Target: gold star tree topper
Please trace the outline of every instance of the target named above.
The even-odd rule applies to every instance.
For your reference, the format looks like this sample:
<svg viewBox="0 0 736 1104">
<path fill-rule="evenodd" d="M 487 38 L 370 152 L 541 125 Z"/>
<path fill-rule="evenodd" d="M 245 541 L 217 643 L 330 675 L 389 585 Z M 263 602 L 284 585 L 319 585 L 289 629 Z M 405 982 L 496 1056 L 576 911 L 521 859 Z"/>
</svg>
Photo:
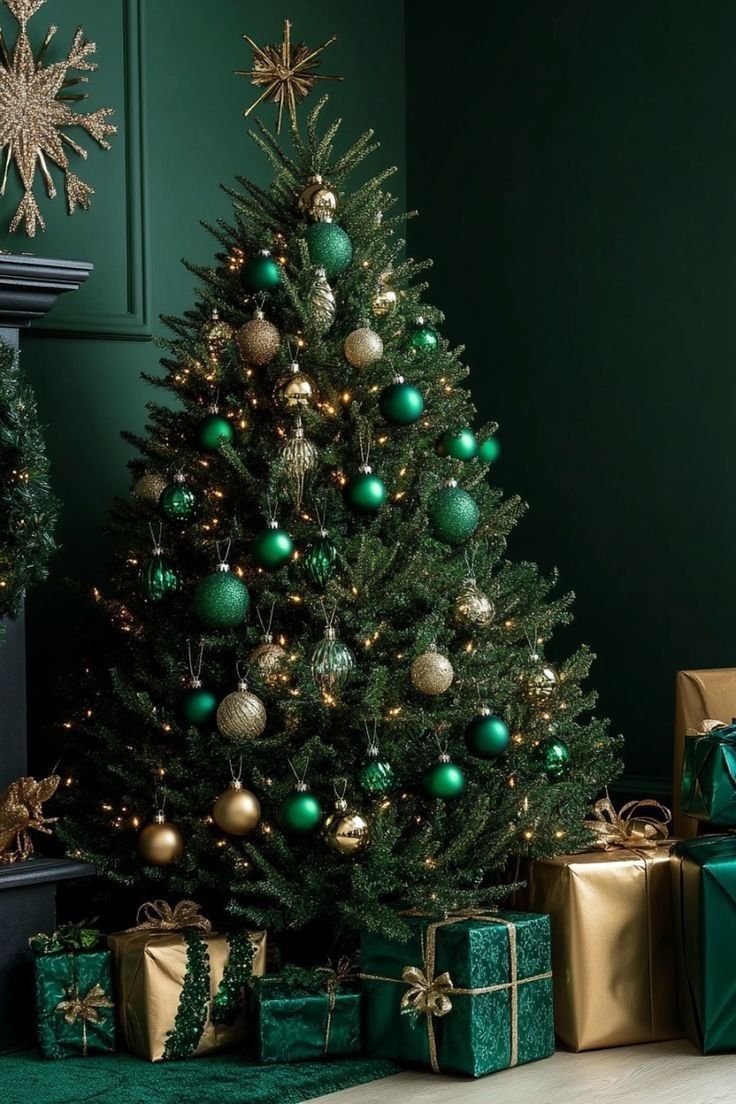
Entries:
<svg viewBox="0 0 736 1104">
<path fill-rule="evenodd" d="M 88 59 L 96 51 L 96 45 L 85 40 L 82 28 L 77 28 L 67 58 L 44 66 L 45 55 L 58 28 L 52 25 L 35 57 L 28 37 L 27 22 L 41 7 L 46 0 L 2 0 L 21 26 L 11 55 L 0 31 L 0 150 L 6 150 L 0 195 L 4 196 L 11 162 L 15 162 L 24 190 L 24 196 L 10 224 L 11 233 L 24 223 L 27 237 L 34 238 L 37 227 L 46 228 L 33 192 L 37 167 L 42 174 L 49 197 L 55 197 L 57 192 L 48 167 L 47 157 L 64 172 L 68 212 L 72 215 L 78 206 L 88 209 L 94 189 L 79 178 L 70 168 L 64 144 L 68 145 L 77 155 L 86 159 L 88 152 L 64 132 L 65 127 L 81 127 L 104 149 L 110 148 L 107 138 L 118 129 L 107 121 L 113 110 L 105 107 L 87 114 L 74 112 L 70 104 L 87 98 L 84 94 L 71 94 L 67 90 L 88 80 L 85 76 L 67 77 L 69 70 L 84 72 L 94 71 L 98 66 Z"/>
<path fill-rule="evenodd" d="M 314 72 L 320 64 L 323 51 L 337 39 L 333 36 L 312 51 L 303 43 L 291 44 L 291 21 L 285 20 L 281 43 L 260 47 L 246 33 L 242 36 L 254 52 L 253 69 L 248 71 L 236 70 L 236 75 L 250 77 L 253 85 L 264 89 L 260 96 L 243 112 L 246 117 L 264 100 L 278 104 L 277 134 L 280 132 L 284 108 L 288 106 L 292 127 L 296 128 L 296 105 L 306 98 L 318 81 L 337 81 L 343 78 L 339 76 L 332 76 Z"/>
</svg>

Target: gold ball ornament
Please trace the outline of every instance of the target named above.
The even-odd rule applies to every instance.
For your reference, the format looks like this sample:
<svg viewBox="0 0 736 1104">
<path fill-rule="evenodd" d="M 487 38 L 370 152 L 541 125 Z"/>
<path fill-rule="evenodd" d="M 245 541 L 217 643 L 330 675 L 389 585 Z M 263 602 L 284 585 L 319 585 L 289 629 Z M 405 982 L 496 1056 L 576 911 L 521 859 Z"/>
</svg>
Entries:
<svg viewBox="0 0 736 1104">
<path fill-rule="evenodd" d="M 267 717 L 264 704 L 258 696 L 249 691 L 245 680 L 238 682 L 238 688 L 223 699 L 217 709 L 216 718 L 217 727 L 222 736 L 237 743 L 258 738 L 265 731 Z"/>
<path fill-rule="evenodd" d="M 261 367 L 268 365 L 278 353 L 280 347 L 281 337 L 277 328 L 266 319 L 263 310 L 257 309 L 252 319 L 244 324 L 237 333 L 236 338 L 239 352 L 242 360 L 246 366 L 250 365 Z"/>
<path fill-rule="evenodd" d="M 337 209 L 337 197 L 330 184 L 323 180 L 321 174 L 314 174 L 308 178 L 307 184 L 298 198 L 298 209 L 301 214 L 315 221 L 331 221 Z"/>
<path fill-rule="evenodd" d="M 356 855 L 365 849 L 370 841 L 370 827 L 366 818 L 359 812 L 348 809 L 344 802 L 339 803 L 334 812 L 328 816 L 323 825 L 323 837 L 330 848 L 338 853 L 348 856 Z M 342 804 L 344 808 L 338 807 Z"/>
<path fill-rule="evenodd" d="M 137 845 L 138 853 L 145 862 L 157 866 L 167 866 L 184 852 L 184 843 L 183 838 L 177 826 L 166 820 L 164 813 L 156 813 L 152 823 L 143 828 L 138 837 Z"/>
<path fill-rule="evenodd" d="M 386 272 L 379 277 L 377 294 L 374 297 L 372 305 L 373 314 L 378 317 L 384 317 L 392 312 L 396 307 L 398 300 L 398 293 L 389 285 L 390 273 Z"/>
<path fill-rule="evenodd" d="M 298 363 L 293 362 L 289 370 L 277 383 L 275 393 L 275 400 L 285 409 L 294 411 L 308 406 L 314 401 L 316 390 L 314 380 L 300 369 Z"/>
<path fill-rule="evenodd" d="M 215 822 L 220 829 L 230 835 L 237 836 L 244 836 L 250 833 L 258 824 L 261 816 L 261 807 L 257 797 L 250 791 L 244 788 L 239 780 L 234 780 L 227 789 L 217 799 L 214 806 L 212 815 Z"/>
<path fill-rule="evenodd" d="M 559 678 L 556 671 L 544 660 L 539 656 L 532 656 L 533 666 L 526 680 L 527 694 L 532 701 L 543 703 L 553 695 L 559 683 Z"/>
<path fill-rule="evenodd" d="M 220 318 L 218 310 L 213 308 L 211 318 L 201 327 L 201 335 L 206 345 L 209 357 L 213 361 L 218 361 L 228 344 L 233 339 L 233 331 L 231 326 Z"/>
<path fill-rule="evenodd" d="M 361 326 L 350 333 L 344 341 L 344 354 L 348 362 L 357 369 L 362 369 L 367 367 L 381 359 L 384 349 L 383 342 L 380 335 L 366 326 Z"/>
<path fill-rule="evenodd" d="M 147 472 L 136 481 L 131 492 L 134 499 L 141 504 L 154 507 L 158 505 L 159 498 L 171 481 L 163 474 L 156 472 Z"/>
<path fill-rule="evenodd" d="M 272 633 L 266 633 L 261 641 L 251 652 L 248 657 L 248 663 L 257 670 L 265 684 L 270 688 L 274 688 L 279 685 L 287 665 L 287 653 L 281 645 L 274 643 Z"/>
<path fill-rule="evenodd" d="M 467 625 L 482 628 L 488 627 L 492 623 L 495 611 L 493 604 L 487 596 L 478 588 L 474 579 L 467 579 L 455 599 L 453 608 L 454 620 L 459 625 Z"/>
<path fill-rule="evenodd" d="M 451 662 L 433 646 L 415 659 L 411 666 L 410 673 L 411 682 L 415 689 L 421 693 L 433 696 L 443 693 L 450 687 L 454 677 L 454 671 Z"/>
</svg>

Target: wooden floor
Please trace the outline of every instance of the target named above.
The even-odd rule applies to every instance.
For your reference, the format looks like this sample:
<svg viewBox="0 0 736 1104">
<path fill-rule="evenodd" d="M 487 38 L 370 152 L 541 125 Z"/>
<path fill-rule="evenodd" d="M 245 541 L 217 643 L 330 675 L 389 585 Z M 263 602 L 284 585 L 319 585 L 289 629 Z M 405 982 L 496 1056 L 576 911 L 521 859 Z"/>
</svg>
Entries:
<svg viewBox="0 0 736 1104">
<path fill-rule="evenodd" d="M 319 1098 L 319 1104 L 478 1104 L 585 1104 L 593 1100 L 610 1104 L 736 1104 L 736 1055 L 701 1056 L 686 1040 L 581 1053 L 559 1052 L 549 1059 L 475 1080 L 453 1079 L 421 1072 L 408 1072 Z"/>
</svg>

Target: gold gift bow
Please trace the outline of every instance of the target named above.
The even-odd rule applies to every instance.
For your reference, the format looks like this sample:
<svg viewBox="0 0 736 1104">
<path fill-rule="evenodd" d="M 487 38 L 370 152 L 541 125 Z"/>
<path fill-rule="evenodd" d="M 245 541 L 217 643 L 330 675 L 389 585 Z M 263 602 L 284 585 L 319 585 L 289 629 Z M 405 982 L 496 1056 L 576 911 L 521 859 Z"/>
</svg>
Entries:
<svg viewBox="0 0 736 1104">
<path fill-rule="evenodd" d="M 701 723 L 699 729 L 691 729 L 687 732 L 689 736 L 706 736 L 720 729 L 731 727 L 730 725 L 719 720 L 711 719 L 704 719 Z"/>
<path fill-rule="evenodd" d="M 325 1038 L 323 1054 L 328 1055 L 332 1018 L 336 1003 L 337 992 L 347 981 L 358 976 L 355 972 L 355 967 L 349 956 L 342 956 L 338 961 L 336 969 L 330 966 L 318 967 L 316 972 L 325 974 L 328 999 L 328 1012 L 325 1033 Z"/>
<path fill-rule="evenodd" d="M 80 996 L 77 983 L 72 986 L 67 992 L 67 999 L 61 1001 L 56 1007 L 55 1011 L 64 1014 L 64 1018 L 68 1024 L 73 1025 L 80 1019 L 82 1023 L 83 1056 L 87 1056 L 88 1048 L 87 1023 L 99 1024 L 102 1020 L 100 1008 L 114 1008 L 114 1003 L 108 999 L 100 984 L 95 984 L 84 996 Z"/>
<path fill-rule="evenodd" d="M 201 905 L 189 900 L 183 900 L 177 903 L 173 908 L 163 899 L 143 903 L 138 910 L 136 921 L 136 925 L 126 931 L 148 930 L 171 931 L 182 930 L 188 928 L 196 928 L 204 932 L 210 932 L 212 923 L 200 913 Z"/>
<path fill-rule="evenodd" d="M 408 985 L 410 990 L 402 996 L 401 1005 L 403 1011 L 423 1012 L 426 1016 L 427 1033 L 431 1068 L 434 1073 L 440 1072 L 433 1018 L 447 1015 L 452 1009 L 452 1002 L 448 994 L 469 996 L 508 990 L 510 995 L 510 1022 L 511 1045 L 510 1068 L 518 1064 L 518 985 L 552 978 L 551 970 L 525 978 L 518 978 L 518 964 L 516 928 L 513 923 L 479 909 L 454 910 L 442 920 L 427 924 L 423 969 L 411 966 L 404 967 L 401 979 L 361 973 L 361 979 Z M 501 924 L 507 929 L 509 949 L 510 981 L 477 988 L 456 988 L 448 971 L 435 977 L 436 955 L 436 934 L 438 929 L 467 919 L 475 919 L 482 922 Z M 405 911 L 404 915 L 427 915 L 414 909 Z"/>
<path fill-rule="evenodd" d="M 585 820 L 582 825 L 595 834 L 596 840 L 592 847 L 597 849 L 606 850 L 617 847 L 633 850 L 655 848 L 670 836 L 668 826 L 672 816 L 671 811 L 655 799 L 628 802 L 617 812 L 608 794 L 593 805 L 594 820 Z M 662 820 L 649 816 L 634 816 L 635 811 L 644 808 L 656 809 L 662 816 Z"/>
</svg>

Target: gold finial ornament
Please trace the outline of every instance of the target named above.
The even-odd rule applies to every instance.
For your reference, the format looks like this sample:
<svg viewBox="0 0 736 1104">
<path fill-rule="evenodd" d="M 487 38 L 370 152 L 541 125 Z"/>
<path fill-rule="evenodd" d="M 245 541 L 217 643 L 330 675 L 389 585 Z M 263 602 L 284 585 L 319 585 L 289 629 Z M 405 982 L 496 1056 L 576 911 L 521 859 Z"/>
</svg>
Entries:
<svg viewBox="0 0 736 1104">
<path fill-rule="evenodd" d="M 263 100 L 278 104 L 277 133 L 280 133 L 284 108 L 288 109 L 293 129 L 297 127 L 296 106 L 306 98 L 318 81 L 337 81 L 343 78 L 339 76 L 321 74 L 315 71 L 320 64 L 323 51 L 337 39 L 333 36 L 315 49 L 310 49 L 303 43 L 291 44 L 291 22 L 285 19 L 281 43 L 259 47 L 248 34 L 243 34 L 243 38 L 253 51 L 253 70 L 236 70 L 235 75 L 249 77 L 253 85 L 263 90 L 256 100 L 243 112 L 246 118 Z"/>
</svg>

